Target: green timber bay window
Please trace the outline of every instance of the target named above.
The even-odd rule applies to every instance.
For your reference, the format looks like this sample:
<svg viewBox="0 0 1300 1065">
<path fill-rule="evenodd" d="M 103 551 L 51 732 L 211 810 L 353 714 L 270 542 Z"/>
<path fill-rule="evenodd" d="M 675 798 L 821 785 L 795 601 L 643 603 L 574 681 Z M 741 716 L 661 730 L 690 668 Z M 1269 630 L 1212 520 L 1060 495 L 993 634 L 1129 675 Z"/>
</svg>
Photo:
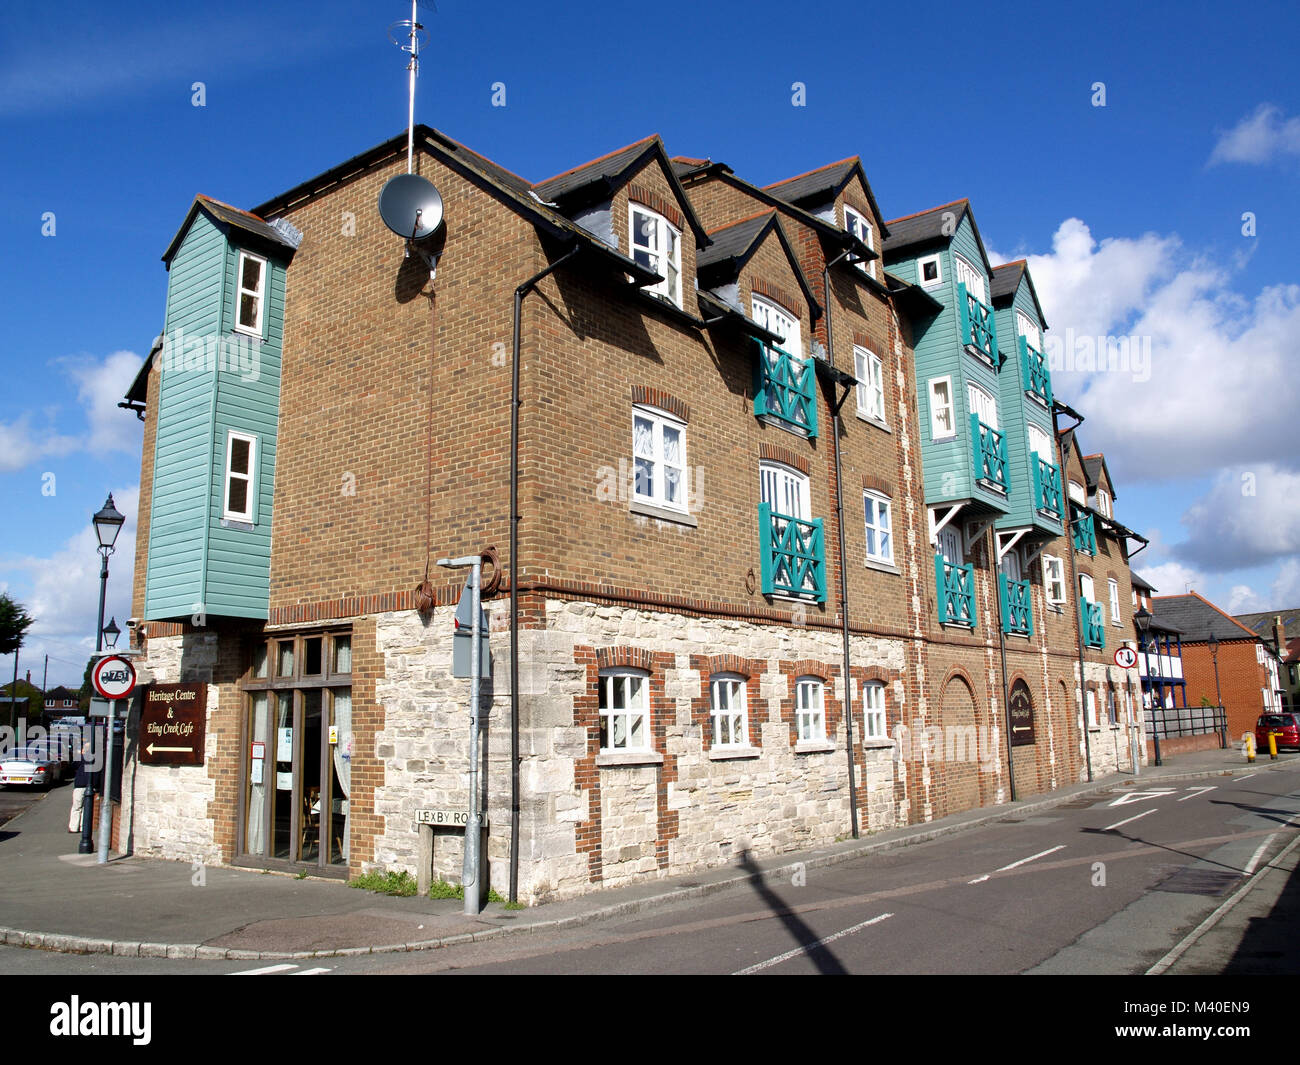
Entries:
<svg viewBox="0 0 1300 1065">
<path fill-rule="evenodd" d="M 1017 338 L 1020 355 L 1022 374 L 1026 394 L 1040 402 L 1050 411 L 1052 407 L 1053 398 L 1047 361 L 1043 353 L 1031 347 L 1026 336 L 1022 335 Z"/>
<path fill-rule="evenodd" d="M 809 485 L 807 475 L 778 463 L 761 463 L 760 468 L 760 490 L 759 521 L 761 585 L 763 594 L 803 597 L 824 603 L 826 599 L 826 586 L 823 524 L 821 519 L 811 519 L 809 512 Z"/>
<path fill-rule="evenodd" d="M 1096 649 L 1103 649 L 1105 644 L 1104 617 L 1103 604 L 1094 602 L 1081 597 L 1080 606 L 1080 622 L 1083 634 L 1083 641 L 1086 646 Z"/>
<path fill-rule="evenodd" d="M 973 292 L 968 290 L 966 282 L 959 282 L 957 288 L 962 344 L 996 367 L 998 359 L 996 327 L 992 308 L 986 304 Z"/>
<path fill-rule="evenodd" d="M 1097 549 L 1094 518 L 1090 512 L 1083 511 L 1076 507 L 1072 507 L 1073 518 L 1071 525 L 1073 543 L 1076 550 L 1091 555 L 1096 555 Z"/>
<path fill-rule="evenodd" d="M 1062 512 L 1062 493 L 1060 472 L 1059 467 L 1040 458 L 1037 450 L 1030 453 L 1030 463 L 1033 474 L 1034 506 L 1037 511 L 1058 520 Z"/>
<path fill-rule="evenodd" d="M 1004 434 L 984 423 L 978 413 L 971 413 L 970 419 L 974 472 L 977 481 L 1004 493 L 1008 493 L 1007 453 Z"/>
<path fill-rule="evenodd" d="M 1015 580 L 1004 574 L 999 574 L 999 592 L 1002 610 L 1003 631 L 1008 634 L 1033 635 L 1033 628 L 1030 593 L 1030 582 L 1026 580 Z"/>
</svg>

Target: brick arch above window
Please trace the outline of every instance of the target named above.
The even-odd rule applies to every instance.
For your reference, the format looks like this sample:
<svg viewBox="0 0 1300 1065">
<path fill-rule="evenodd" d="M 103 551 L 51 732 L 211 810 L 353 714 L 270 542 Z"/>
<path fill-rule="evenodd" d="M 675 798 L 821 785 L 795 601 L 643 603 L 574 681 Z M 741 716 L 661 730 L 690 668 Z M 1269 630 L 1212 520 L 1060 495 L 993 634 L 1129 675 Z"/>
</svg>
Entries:
<svg viewBox="0 0 1300 1065">
<path fill-rule="evenodd" d="M 712 655 L 692 656 L 692 667 L 710 676 L 722 673 L 734 674 L 749 679 L 760 672 L 763 664 L 761 661 L 753 661 L 733 654 L 726 653 Z"/>
<path fill-rule="evenodd" d="M 652 652 L 644 648 L 628 646 L 596 648 L 596 662 L 599 669 L 632 668 L 652 672 L 654 656 Z"/>
<path fill-rule="evenodd" d="M 632 385 L 631 394 L 633 404 L 655 407 L 673 415 L 688 423 L 690 419 L 690 409 L 688 404 L 674 396 L 660 389 L 641 385 Z"/>
<path fill-rule="evenodd" d="M 685 219 L 677 204 L 653 190 L 636 182 L 632 182 L 629 186 L 628 196 L 630 200 L 648 208 L 660 215 L 681 232 L 685 227 Z"/>
<path fill-rule="evenodd" d="M 754 278 L 751 283 L 752 294 L 773 301 L 798 320 L 804 319 L 806 309 L 802 300 L 786 289 L 760 278 Z"/>
<path fill-rule="evenodd" d="M 895 493 L 893 485 L 890 481 L 873 474 L 864 474 L 862 480 L 862 485 L 865 490 L 874 491 L 889 497 L 892 499 Z"/>
<path fill-rule="evenodd" d="M 839 669 L 835 666 L 829 666 L 819 661 L 810 659 L 800 659 L 780 663 L 780 671 L 796 680 L 807 677 L 820 680 L 824 683 L 829 684 L 833 678 L 839 675 Z"/>
<path fill-rule="evenodd" d="M 759 443 L 759 460 L 777 462 L 795 469 L 806 475 L 810 475 L 810 463 L 807 457 L 798 454 L 790 449 L 768 443 Z"/>
</svg>

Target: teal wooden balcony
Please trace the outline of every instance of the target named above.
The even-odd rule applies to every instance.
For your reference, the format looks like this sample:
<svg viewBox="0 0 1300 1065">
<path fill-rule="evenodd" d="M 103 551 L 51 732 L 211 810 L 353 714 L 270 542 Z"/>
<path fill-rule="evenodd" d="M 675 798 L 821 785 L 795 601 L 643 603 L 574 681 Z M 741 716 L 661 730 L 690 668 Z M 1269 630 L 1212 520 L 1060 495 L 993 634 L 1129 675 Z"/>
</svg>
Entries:
<svg viewBox="0 0 1300 1065">
<path fill-rule="evenodd" d="M 939 619 L 941 623 L 974 627 L 976 623 L 976 608 L 974 596 L 975 582 L 973 564 L 955 565 L 947 563 L 941 554 L 935 553 L 936 591 Z"/>
<path fill-rule="evenodd" d="M 1009 634 L 1033 635 L 1033 629 L 1029 580 L 1010 580 L 1006 575 L 999 574 L 999 591 L 1001 604 L 1003 632 Z"/>
<path fill-rule="evenodd" d="M 1079 508 L 1072 507 L 1073 518 L 1071 528 L 1073 543 L 1076 550 L 1091 555 L 1096 555 L 1097 551 L 1094 517 L 1091 513 L 1081 512 Z"/>
<path fill-rule="evenodd" d="M 958 305 L 963 345 L 975 351 L 996 367 L 998 363 L 998 353 L 996 327 L 993 310 L 968 291 L 964 283 L 958 283 Z"/>
<path fill-rule="evenodd" d="M 1080 622 L 1085 646 L 1096 649 L 1103 649 L 1105 642 L 1104 620 L 1103 605 L 1080 598 Z"/>
<path fill-rule="evenodd" d="M 1047 360 L 1043 353 L 1029 347 L 1027 338 L 1022 335 L 1017 338 L 1020 355 L 1023 380 L 1026 394 L 1044 404 L 1049 411 L 1052 409 L 1053 397 Z"/>
<path fill-rule="evenodd" d="M 763 594 L 809 597 L 818 602 L 826 602 L 826 593 L 823 524 L 821 518 L 807 521 L 774 512 L 768 503 L 759 503 L 761 577 Z"/>
<path fill-rule="evenodd" d="M 1030 463 L 1034 479 L 1033 490 L 1034 508 L 1038 513 L 1059 521 L 1062 514 L 1062 487 L 1059 467 L 1040 458 L 1036 451 L 1030 451 Z"/>
<path fill-rule="evenodd" d="M 981 422 L 977 414 L 971 413 L 970 418 L 971 438 L 973 445 L 974 474 L 976 481 L 1003 493 L 1008 493 L 1007 453 L 1004 435 Z"/>
<path fill-rule="evenodd" d="M 756 415 L 774 418 L 812 437 L 817 436 L 817 408 L 815 390 L 815 368 L 811 359 L 802 359 L 774 346 L 757 343 L 754 411 Z"/>
</svg>

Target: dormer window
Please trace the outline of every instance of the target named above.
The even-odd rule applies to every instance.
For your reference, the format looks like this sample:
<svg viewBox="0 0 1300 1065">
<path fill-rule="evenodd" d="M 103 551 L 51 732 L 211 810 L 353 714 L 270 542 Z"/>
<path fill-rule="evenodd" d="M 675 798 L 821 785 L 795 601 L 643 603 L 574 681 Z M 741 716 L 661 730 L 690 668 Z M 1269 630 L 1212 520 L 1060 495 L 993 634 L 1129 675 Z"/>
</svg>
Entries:
<svg viewBox="0 0 1300 1065">
<path fill-rule="evenodd" d="M 263 334 L 263 311 L 267 260 L 241 251 L 239 258 L 237 280 L 237 314 L 235 327 L 237 331 L 250 334 L 260 338 Z"/>
<path fill-rule="evenodd" d="M 629 207 L 630 225 L 630 242 L 634 260 L 640 265 L 660 275 L 664 279 L 657 284 L 646 288 L 646 292 L 659 296 L 677 306 L 681 307 L 681 269 L 680 232 L 661 216 L 638 203 L 631 203 Z"/>
<path fill-rule="evenodd" d="M 857 238 L 874 252 L 874 230 L 869 221 L 859 212 L 846 204 L 844 208 L 845 228 L 851 235 Z M 858 263 L 858 268 L 872 277 L 876 278 L 876 260 L 873 259 L 866 263 Z"/>
</svg>

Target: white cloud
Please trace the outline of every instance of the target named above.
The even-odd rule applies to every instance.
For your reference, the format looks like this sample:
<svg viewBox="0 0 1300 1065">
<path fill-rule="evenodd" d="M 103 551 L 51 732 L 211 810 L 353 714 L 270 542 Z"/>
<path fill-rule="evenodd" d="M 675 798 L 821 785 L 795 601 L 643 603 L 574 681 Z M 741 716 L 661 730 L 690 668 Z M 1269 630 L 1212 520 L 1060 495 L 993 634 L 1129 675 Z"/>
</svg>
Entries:
<svg viewBox="0 0 1300 1065">
<path fill-rule="evenodd" d="M 1073 217 L 1059 225 L 1050 254 L 1028 256 L 1029 267 L 1052 329 L 1047 339 L 1056 393 L 1087 416 L 1088 445 L 1104 448 L 1111 470 L 1122 483 L 1143 476 L 1204 475 L 1232 463 L 1258 463 L 1276 459 L 1293 431 L 1293 413 L 1300 401 L 1300 379 L 1291 365 L 1295 336 L 1300 335 L 1300 284 L 1271 286 L 1250 300 L 1231 288 L 1232 269 L 1188 255 L 1176 235 L 1096 240 L 1085 222 Z M 1122 356 L 1107 360 L 1108 345 L 1117 337 L 1123 340 Z"/>
<path fill-rule="evenodd" d="M 1177 558 L 1219 573 L 1259 565 L 1300 554 L 1300 474 L 1268 463 L 1249 468 L 1228 468 L 1219 474 L 1207 493 L 1188 507 L 1181 519 L 1189 538 L 1168 548 Z"/>
<path fill-rule="evenodd" d="M 1300 558 L 1292 557 L 1283 561 L 1271 587 L 1271 608 L 1284 609 L 1300 606 Z"/>
<path fill-rule="evenodd" d="M 63 457 L 81 451 L 100 456 L 114 450 L 138 455 L 141 445 L 143 423 L 118 406 L 141 366 L 142 357 L 133 351 L 115 351 L 100 361 L 90 356 L 55 360 L 75 384 L 84 428 L 69 424 L 66 416 L 57 406 L 48 405 L 41 410 L 42 422 L 38 424 L 29 411 L 10 423 L 0 422 L 0 472 L 14 472 L 44 459 Z M 58 430 L 61 421 L 64 428 L 80 429 L 72 435 Z"/>
<path fill-rule="evenodd" d="M 1138 567 L 1137 572 L 1156 589 L 1155 595 L 1183 595 L 1191 588 L 1204 587 L 1206 582 L 1205 575 L 1201 572 L 1176 561 L 1169 561 L 1159 565 L 1148 567 Z"/>
<path fill-rule="evenodd" d="M 1225 609 L 1227 613 L 1234 615 L 1238 614 L 1259 612 L 1268 609 L 1264 601 L 1247 585 L 1232 585 L 1229 596 L 1228 603 Z"/>
<path fill-rule="evenodd" d="M 1274 104 L 1262 103 L 1252 114 L 1242 118 L 1233 128 L 1221 134 L 1214 147 L 1207 165 L 1228 162 L 1263 164 L 1280 155 L 1300 156 L 1300 117 L 1284 118 L 1282 110 Z"/>
</svg>

